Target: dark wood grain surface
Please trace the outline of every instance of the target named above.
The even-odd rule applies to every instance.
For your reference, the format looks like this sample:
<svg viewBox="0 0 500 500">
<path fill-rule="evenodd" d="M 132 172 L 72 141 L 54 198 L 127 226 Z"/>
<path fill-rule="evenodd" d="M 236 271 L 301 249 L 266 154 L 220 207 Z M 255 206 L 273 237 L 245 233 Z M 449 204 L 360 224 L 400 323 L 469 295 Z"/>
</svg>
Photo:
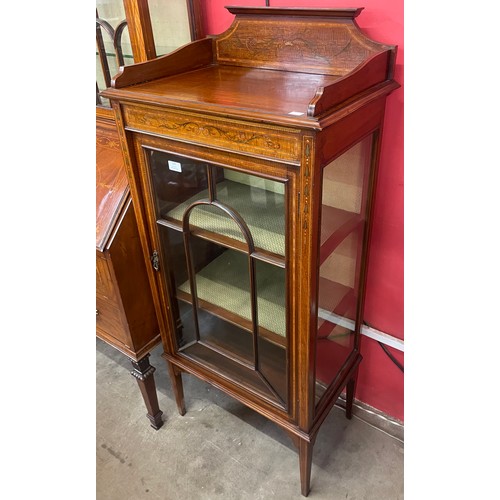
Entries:
<svg viewBox="0 0 500 500">
<path fill-rule="evenodd" d="M 115 123 L 104 120 L 98 120 L 96 134 L 96 248 L 103 251 L 119 214 L 125 203 L 129 190 L 118 134 Z"/>
</svg>

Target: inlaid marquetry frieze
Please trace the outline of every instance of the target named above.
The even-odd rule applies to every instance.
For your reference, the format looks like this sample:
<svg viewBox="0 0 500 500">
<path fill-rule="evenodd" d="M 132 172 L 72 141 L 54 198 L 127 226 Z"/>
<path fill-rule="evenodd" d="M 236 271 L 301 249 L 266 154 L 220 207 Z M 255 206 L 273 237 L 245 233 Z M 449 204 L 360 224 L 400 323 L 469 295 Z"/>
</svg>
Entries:
<svg viewBox="0 0 500 500">
<path fill-rule="evenodd" d="M 295 21 L 289 21 L 278 25 L 275 21 L 246 20 L 236 23 L 228 33 L 216 40 L 217 57 L 219 62 L 236 63 L 254 66 L 292 67 L 294 62 L 322 73 L 344 74 L 351 69 L 355 61 L 362 62 L 379 48 L 365 37 L 360 37 L 352 24 L 338 24 L 332 30 L 332 22 L 323 22 L 315 21 L 307 23 Z"/>
<path fill-rule="evenodd" d="M 137 107 L 128 107 L 123 107 L 125 126 L 137 130 L 143 130 L 164 136 L 200 144 L 219 147 L 240 152 L 247 152 L 281 160 L 296 161 L 300 160 L 300 140 L 299 131 L 283 127 L 269 126 L 262 127 L 235 120 L 220 120 L 190 113 L 161 112 Z"/>
<path fill-rule="evenodd" d="M 119 140 L 116 139 L 116 135 L 115 133 L 115 137 L 108 137 L 103 135 L 99 136 L 96 136 L 96 145 L 98 145 L 106 147 L 106 148 L 120 150 L 121 148 Z"/>
<path fill-rule="evenodd" d="M 304 137 L 304 141 L 303 170 L 303 216 L 303 225 L 304 235 L 306 235 L 308 231 L 309 208 L 310 202 L 310 193 L 311 165 L 311 161 L 312 137 Z"/>
</svg>

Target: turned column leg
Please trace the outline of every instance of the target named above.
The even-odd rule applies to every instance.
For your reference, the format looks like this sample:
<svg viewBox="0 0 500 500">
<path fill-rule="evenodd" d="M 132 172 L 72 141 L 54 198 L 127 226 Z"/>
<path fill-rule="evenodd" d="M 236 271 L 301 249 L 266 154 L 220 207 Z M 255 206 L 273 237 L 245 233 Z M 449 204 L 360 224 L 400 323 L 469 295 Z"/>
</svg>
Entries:
<svg viewBox="0 0 500 500">
<path fill-rule="evenodd" d="M 178 410 L 181 416 L 186 413 L 184 398 L 183 385 L 182 379 L 181 372 L 178 368 L 168 361 L 166 362 L 171 380 L 174 393 Z"/>
<path fill-rule="evenodd" d="M 306 497 L 308 496 L 310 489 L 311 470 L 312 464 L 312 457 L 313 447 L 314 443 L 303 439 L 299 439 L 299 458 L 300 472 L 301 490 L 301 494 Z"/>
<path fill-rule="evenodd" d="M 357 368 L 353 376 L 349 381 L 346 386 L 346 417 L 351 420 L 352 417 L 352 410 L 357 381 L 358 374 L 358 370 Z"/>
<path fill-rule="evenodd" d="M 155 368 L 149 364 L 149 354 L 144 356 L 144 357 L 137 361 L 132 360 L 132 364 L 135 369 L 130 373 L 136 379 L 140 389 L 148 412 L 147 416 L 150 421 L 153 428 L 157 430 L 163 425 L 162 417 L 162 412 L 159 407 L 155 383 L 153 373 L 154 375 Z"/>
</svg>

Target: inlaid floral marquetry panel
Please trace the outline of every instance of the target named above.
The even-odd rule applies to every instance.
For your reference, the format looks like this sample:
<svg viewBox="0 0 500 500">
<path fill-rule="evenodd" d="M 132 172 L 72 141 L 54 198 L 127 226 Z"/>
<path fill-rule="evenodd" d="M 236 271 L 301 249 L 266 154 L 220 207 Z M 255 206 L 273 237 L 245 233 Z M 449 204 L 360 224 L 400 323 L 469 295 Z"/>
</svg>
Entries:
<svg viewBox="0 0 500 500">
<path fill-rule="evenodd" d="M 165 136 L 200 144 L 204 144 L 242 152 L 246 152 L 280 160 L 290 161 L 298 161 L 300 157 L 300 139 L 299 132 L 285 127 L 268 126 L 264 127 L 254 126 L 249 126 L 248 122 L 244 123 L 237 120 L 217 120 L 185 112 L 178 114 L 174 112 L 168 113 L 135 106 L 131 108 L 124 106 L 123 111 L 126 128 L 139 129 L 159 133 Z"/>
<path fill-rule="evenodd" d="M 360 37 L 358 32 L 351 24 L 339 25 L 332 29 L 332 22 L 318 23 L 306 23 L 301 20 L 291 20 L 278 26 L 275 21 L 256 21 L 247 20 L 236 24 L 230 32 L 216 41 L 218 62 L 244 64 L 249 66 L 291 68 L 295 62 L 316 72 L 341 75 L 351 70 L 354 61 L 362 62 L 380 48 L 366 38 Z"/>
</svg>

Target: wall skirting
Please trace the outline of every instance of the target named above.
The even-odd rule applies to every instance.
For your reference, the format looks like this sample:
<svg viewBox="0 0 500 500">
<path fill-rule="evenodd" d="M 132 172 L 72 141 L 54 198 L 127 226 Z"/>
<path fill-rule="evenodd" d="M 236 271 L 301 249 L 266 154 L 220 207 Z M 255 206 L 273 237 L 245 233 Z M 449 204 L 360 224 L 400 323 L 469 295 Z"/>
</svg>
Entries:
<svg viewBox="0 0 500 500">
<path fill-rule="evenodd" d="M 353 416 L 363 421 L 403 443 L 404 443 L 404 423 L 360 401 L 355 399 L 353 405 Z M 341 394 L 335 405 L 345 410 L 345 395 Z"/>
</svg>

